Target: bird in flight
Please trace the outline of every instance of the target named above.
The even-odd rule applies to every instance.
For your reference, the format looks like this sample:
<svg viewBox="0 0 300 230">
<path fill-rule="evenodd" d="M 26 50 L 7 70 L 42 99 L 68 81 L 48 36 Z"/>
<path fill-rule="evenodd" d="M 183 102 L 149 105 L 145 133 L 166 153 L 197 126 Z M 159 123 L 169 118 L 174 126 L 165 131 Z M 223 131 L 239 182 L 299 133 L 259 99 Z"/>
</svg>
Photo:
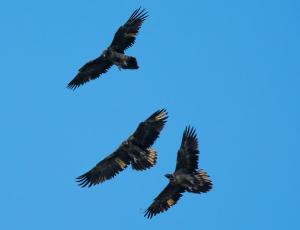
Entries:
<svg viewBox="0 0 300 230">
<path fill-rule="evenodd" d="M 160 194 L 155 198 L 153 202 L 148 208 L 145 212 L 144 217 L 151 218 L 156 215 L 167 210 L 172 206 L 175 205 L 182 195 L 182 193 L 186 192 L 199 193 L 197 194 L 208 192 L 212 187 L 212 183 L 208 175 L 204 170 L 198 169 L 198 156 L 199 152 L 198 147 L 198 142 L 196 132 L 194 128 L 187 126 L 184 131 L 180 148 L 177 154 L 177 159 L 175 171 L 174 173 L 165 175 L 169 180 L 168 184 Z"/>
<path fill-rule="evenodd" d="M 132 168 L 135 170 L 144 170 L 150 168 L 156 164 L 157 156 L 156 151 L 151 147 L 159 136 L 160 133 L 164 126 L 168 117 L 166 109 L 162 109 L 155 112 L 148 118 L 144 121 L 140 123 L 134 133 L 126 140 L 111 154 L 96 164 L 96 166 L 86 173 L 76 178 L 77 181 L 81 187 L 96 185 L 112 178 L 131 164 Z"/>
<path fill-rule="evenodd" d="M 124 53 L 127 48 L 131 47 L 134 43 L 139 30 L 144 20 L 148 17 L 147 12 L 143 9 L 139 8 L 134 11 L 125 24 L 120 27 L 115 34 L 112 42 L 108 48 L 97 58 L 88 62 L 80 68 L 78 73 L 73 80 L 69 83 L 67 87 L 74 90 L 80 86 L 91 80 L 94 80 L 102 74 L 106 73 L 112 65 L 116 65 L 120 69 L 137 69 L 139 68 L 135 57 L 125 55 Z"/>
</svg>

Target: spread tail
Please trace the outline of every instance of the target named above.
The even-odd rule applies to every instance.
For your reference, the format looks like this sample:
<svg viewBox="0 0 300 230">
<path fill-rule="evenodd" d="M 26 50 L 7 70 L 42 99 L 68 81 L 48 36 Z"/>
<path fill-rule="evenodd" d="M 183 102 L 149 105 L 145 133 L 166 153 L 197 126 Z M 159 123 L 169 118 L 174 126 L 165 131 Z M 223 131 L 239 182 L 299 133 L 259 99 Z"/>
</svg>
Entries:
<svg viewBox="0 0 300 230">
<path fill-rule="evenodd" d="M 137 62 L 136 58 L 131 56 L 127 56 L 126 59 L 126 64 L 121 67 L 124 69 L 138 69 L 139 67 L 137 63 Z"/>
<path fill-rule="evenodd" d="M 195 172 L 193 176 L 194 176 L 194 182 L 191 188 L 190 187 L 190 192 L 197 193 L 203 193 L 207 192 L 212 189 L 212 182 L 209 178 L 208 174 L 204 171 L 203 170 L 199 170 Z"/>
<path fill-rule="evenodd" d="M 156 164 L 157 159 L 157 155 L 155 150 L 151 148 L 148 148 L 147 150 L 134 159 L 131 163 L 133 169 L 138 171 L 143 170 L 150 168 Z"/>
</svg>

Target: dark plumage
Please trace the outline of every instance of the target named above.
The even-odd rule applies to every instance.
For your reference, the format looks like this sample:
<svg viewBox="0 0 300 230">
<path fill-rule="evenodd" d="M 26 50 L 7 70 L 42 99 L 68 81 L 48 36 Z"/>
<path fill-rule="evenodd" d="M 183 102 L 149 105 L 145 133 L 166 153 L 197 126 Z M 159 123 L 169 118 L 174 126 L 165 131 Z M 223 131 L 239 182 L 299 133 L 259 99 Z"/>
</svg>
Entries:
<svg viewBox="0 0 300 230">
<path fill-rule="evenodd" d="M 154 200 L 154 201 L 145 212 L 145 217 L 150 218 L 158 214 L 167 210 L 177 202 L 180 198 L 184 192 L 200 193 L 204 193 L 209 191 L 212 187 L 212 183 L 207 173 L 200 169 L 198 169 L 198 153 L 199 155 L 197 135 L 194 128 L 186 127 L 184 131 L 180 148 L 177 154 L 177 160 L 175 172 L 171 174 L 164 175 L 169 179 L 169 183 L 164 189 Z"/>
<path fill-rule="evenodd" d="M 134 43 L 139 30 L 141 26 L 144 21 L 148 16 L 146 11 L 140 9 L 135 10 L 125 24 L 120 27 L 115 34 L 112 42 L 108 48 L 104 50 L 100 57 L 90 61 L 80 68 L 78 73 L 73 80 L 69 83 L 67 87 L 71 89 L 75 89 L 81 85 L 100 76 L 101 74 L 106 73 L 111 66 L 114 65 L 118 66 L 119 69 L 137 69 L 139 68 L 135 57 L 125 55 L 124 52 L 127 48 L 131 47 Z"/>
<path fill-rule="evenodd" d="M 152 114 L 149 118 L 139 124 L 135 132 L 125 141 L 110 155 L 105 158 L 99 162 L 96 166 L 86 173 L 76 178 L 78 183 L 82 187 L 95 185 L 103 182 L 112 178 L 127 167 L 130 163 L 134 170 L 144 170 L 149 168 L 155 165 L 157 157 L 156 151 L 151 148 L 155 141 L 158 137 L 166 122 L 167 118 L 167 113 L 165 109 L 161 109 Z"/>
</svg>

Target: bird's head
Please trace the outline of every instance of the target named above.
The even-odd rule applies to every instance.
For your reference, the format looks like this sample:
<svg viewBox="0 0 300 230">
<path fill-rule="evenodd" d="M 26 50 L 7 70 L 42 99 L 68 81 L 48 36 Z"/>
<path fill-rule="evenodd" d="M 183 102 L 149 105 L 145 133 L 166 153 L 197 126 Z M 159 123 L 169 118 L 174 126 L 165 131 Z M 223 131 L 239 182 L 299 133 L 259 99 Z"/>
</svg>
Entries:
<svg viewBox="0 0 300 230">
<path fill-rule="evenodd" d="M 107 58 L 108 56 L 109 51 L 107 49 L 105 50 L 104 50 L 102 54 L 103 58 Z"/>
<path fill-rule="evenodd" d="M 172 174 L 165 174 L 164 176 L 170 180 L 173 180 L 174 178 Z"/>
</svg>

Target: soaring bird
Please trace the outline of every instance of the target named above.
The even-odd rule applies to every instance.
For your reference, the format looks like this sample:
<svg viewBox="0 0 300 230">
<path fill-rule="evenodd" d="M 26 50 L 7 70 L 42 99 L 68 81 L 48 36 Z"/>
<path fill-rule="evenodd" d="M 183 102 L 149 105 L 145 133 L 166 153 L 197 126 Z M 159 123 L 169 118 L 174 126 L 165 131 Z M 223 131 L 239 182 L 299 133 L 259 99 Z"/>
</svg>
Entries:
<svg viewBox="0 0 300 230">
<path fill-rule="evenodd" d="M 134 170 L 144 170 L 150 168 L 156 164 L 157 155 L 155 150 L 151 147 L 159 136 L 159 135 L 165 124 L 167 119 L 167 112 L 164 108 L 155 112 L 148 118 L 144 121 L 140 123 L 134 133 L 126 140 L 111 154 L 96 164 L 96 166 L 86 173 L 76 178 L 78 183 L 82 187 L 95 185 L 103 182 L 112 178 L 127 167 L 130 163 Z"/>
<path fill-rule="evenodd" d="M 127 48 L 131 47 L 134 43 L 139 30 L 144 20 L 148 17 L 147 12 L 143 9 L 139 8 L 134 11 L 125 24 L 120 27 L 115 34 L 112 42 L 108 48 L 97 58 L 88 62 L 80 68 L 78 73 L 73 80 L 69 83 L 67 87 L 71 89 L 75 89 L 81 85 L 100 76 L 102 74 L 107 72 L 112 65 L 116 65 L 120 69 L 137 69 L 139 68 L 135 57 L 125 55 L 124 53 Z"/>
<path fill-rule="evenodd" d="M 175 171 L 174 173 L 165 175 L 169 180 L 168 184 L 160 194 L 155 198 L 153 202 L 145 212 L 144 217 L 151 218 L 156 215 L 167 210 L 172 206 L 175 205 L 182 195 L 182 193 L 186 192 L 199 193 L 197 194 L 208 192 L 212 187 L 212 183 L 208 175 L 205 171 L 198 169 L 198 154 L 199 154 L 197 137 L 195 129 L 193 127 L 187 126 L 184 131 L 180 148 L 177 154 L 177 159 Z"/>
</svg>

